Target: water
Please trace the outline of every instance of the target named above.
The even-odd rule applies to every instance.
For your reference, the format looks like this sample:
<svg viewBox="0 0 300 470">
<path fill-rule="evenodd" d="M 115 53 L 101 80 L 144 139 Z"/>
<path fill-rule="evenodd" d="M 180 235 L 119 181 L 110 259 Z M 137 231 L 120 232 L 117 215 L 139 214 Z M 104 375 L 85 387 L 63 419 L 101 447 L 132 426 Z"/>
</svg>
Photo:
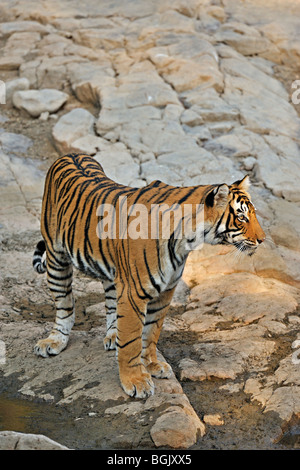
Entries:
<svg viewBox="0 0 300 470">
<path fill-rule="evenodd" d="M 64 439 L 63 426 L 65 425 L 67 430 L 72 428 L 68 415 L 59 407 L 40 402 L 35 402 L 10 396 L 5 392 L 0 394 L 0 431 L 11 431 L 34 434 L 42 434 L 60 443 L 64 444 Z"/>
<path fill-rule="evenodd" d="M 21 432 L 25 433 L 32 432 L 32 419 L 39 414 L 39 408 L 38 404 L 27 401 L 14 398 L 10 398 L 5 394 L 0 394 L 0 431 L 4 431 L 4 430 Z"/>
<path fill-rule="evenodd" d="M 43 402 L 38 402 L 9 395 L 6 391 L 1 393 L 0 390 L 0 431 L 11 431 L 34 434 L 41 434 L 71 449 L 103 449 L 116 448 L 114 441 L 121 431 L 121 430 L 132 439 L 131 433 L 133 432 L 124 415 L 112 418 L 104 416 L 105 408 L 101 402 L 101 407 L 91 408 L 90 404 L 85 404 L 80 401 L 66 406 L 51 404 Z M 91 409 L 95 412 L 90 415 Z"/>
</svg>

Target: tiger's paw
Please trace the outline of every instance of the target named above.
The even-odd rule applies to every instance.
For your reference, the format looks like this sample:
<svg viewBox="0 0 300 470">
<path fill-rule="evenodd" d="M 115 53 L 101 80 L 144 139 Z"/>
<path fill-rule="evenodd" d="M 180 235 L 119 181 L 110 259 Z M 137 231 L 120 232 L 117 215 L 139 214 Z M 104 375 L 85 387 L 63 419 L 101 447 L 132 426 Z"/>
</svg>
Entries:
<svg viewBox="0 0 300 470">
<path fill-rule="evenodd" d="M 65 336 L 60 333 L 51 333 L 48 338 L 44 339 L 38 341 L 34 348 L 35 354 L 42 357 L 48 357 L 52 355 L 56 355 L 60 353 L 64 349 L 66 348 L 68 341 L 69 337 Z"/>
<path fill-rule="evenodd" d="M 161 361 L 156 361 L 158 362 L 152 362 L 148 364 L 146 368 L 149 373 L 154 377 L 157 378 L 168 378 L 171 376 L 172 370 L 170 366 L 170 365 L 165 362 Z"/>
<path fill-rule="evenodd" d="M 132 374 L 128 376 L 120 378 L 122 387 L 126 394 L 131 397 L 140 398 L 146 398 L 154 394 L 154 384 L 149 373 L 145 372 L 140 373 L 142 374 Z"/>
<path fill-rule="evenodd" d="M 105 350 L 112 350 L 116 349 L 116 343 L 117 331 L 115 328 L 108 333 L 107 334 L 103 341 Z"/>
</svg>

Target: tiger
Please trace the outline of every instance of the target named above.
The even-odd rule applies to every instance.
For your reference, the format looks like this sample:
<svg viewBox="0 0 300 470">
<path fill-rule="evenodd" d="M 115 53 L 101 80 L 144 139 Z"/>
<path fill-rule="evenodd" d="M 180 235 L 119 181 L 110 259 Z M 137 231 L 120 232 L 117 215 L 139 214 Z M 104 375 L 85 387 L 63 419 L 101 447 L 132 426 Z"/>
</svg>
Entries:
<svg viewBox="0 0 300 470">
<path fill-rule="evenodd" d="M 156 180 L 145 186 L 138 188 L 122 185 L 109 178 L 98 161 L 92 156 L 74 153 L 59 157 L 51 166 L 46 175 L 41 214 L 41 230 L 42 240 L 37 244 L 33 257 L 33 267 L 37 273 L 47 273 L 47 283 L 56 308 L 55 323 L 48 337 L 38 341 L 34 348 L 36 355 L 46 357 L 58 354 L 66 348 L 75 319 L 74 299 L 72 293 L 73 266 L 87 275 L 102 280 L 105 296 L 106 318 L 106 335 L 103 341 L 105 350 L 115 349 L 120 383 L 125 393 L 131 397 L 146 398 L 154 393 L 154 383 L 152 378 L 170 378 L 172 370 L 169 364 L 157 358 L 157 345 L 163 323 L 177 285 L 182 276 L 188 254 L 200 243 L 231 245 L 251 257 L 266 237 L 256 217 L 256 211 L 248 192 L 250 181 L 248 175 L 230 185 L 219 184 L 178 187 Z M 202 207 L 202 222 L 198 224 L 196 211 L 189 215 L 190 222 L 180 238 L 175 236 L 178 224 L 173 216 L 170 233 L 162 238 L 160 226 L 156 237 L 143 236 L 142 230 L 133 237 L 126 236 L 126 230 L 120 231 L 121 222 L 116 215 L 126 200 L 125 222 L 134 220 L 136 208 L 145 208 L 149 216 L 153 207 L 166 207 L 185 208 L 188 204 Z M 104 212 L 97 212 L 99 207 L 112 207 L 117 211 L 110 216 L 116 223 L 117 229 L 109 233 L 108 226 L 100 223 L 105 219 Z"/>
</svg>

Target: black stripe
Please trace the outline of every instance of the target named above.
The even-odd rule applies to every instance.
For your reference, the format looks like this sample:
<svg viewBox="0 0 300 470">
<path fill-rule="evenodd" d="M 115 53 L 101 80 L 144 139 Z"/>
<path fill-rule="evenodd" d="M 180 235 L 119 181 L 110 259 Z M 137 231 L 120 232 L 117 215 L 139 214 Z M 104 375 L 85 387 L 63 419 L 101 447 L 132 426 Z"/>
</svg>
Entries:
<svg viewBox="0 0 300 470">
<path fill-rule="evenodd" d="M 197 190 L 198 190 L 198 186 L 193 186 L 195 187 L 191 187 L 187 194 L 184 195 L 178 202 L 178 204 L 182 204 L 184 202 Z"/>
<path fill-rule="evenodd" d="M 147 314 L 152 314 L 156 313 L 161 310 L 169 306 L 170 304 L 169 302 L 168 304 L 161 306 L 157 308 L 151 308 L 151 306 L 147 308 Z M 148 324 L 147 322 L 146 324 Z"/>
<path fill-rule="evenodd" d="M 147 326 L 151 324 L 157 324 L 159 320 L 160 319 L 156 319 L 145 323 L 145 326 Z"/>
<path fill-rule="evenodd" d="M 139 282 L 140 287 L 144 295 L 145 296 L 141 296 L 137 290 L 136 288 L 136 291 L 138 296 L 142 299 L 148 298 L 150 301 L 153 298 L 144 288 L 142 285 L 142 284 L 137 267 L 135 262 L 135 266 L 137 278 Z M 131 276 L 133 280 L 133 276 L 131 274 Z M 136 285 L 136 280 L 135 283 Z"/>
<path fill-rule="evenodd" d="M 147 259 L 146 255 L 146 251 L 144 247 L 143 254 L 144 256 L 144 260 L 148 274 L 149 278 L 151 282 L 151 283 L 158 293 L 162 292 L 160 287 L 156 282 L 151 273 Z"/>
<path fill-rule="evenodd" d="M 110 286 L 104 289 L 105 293 L 106 293 L 112 290 L 115 290 L 115 286 L 116 285 L 112 284 Z"/>
<path fill-rule="evenodd" d="M 137 340 L 141 339 L 141 336 L 139 336 L 125 343 L 121 346 L 118 341 L 118 347 L 122 349 L 129 345 L 130 344 L 136 341 Z"/>
<path fill-rule="evenodd" d="M 49 268 L 47 274 L 47 275 L 53 279 L 57 280 L 62 281 L 72 278 L 73 274 L 72 272 L 69 274 L 65 276 L 60 277 L 58 276 L 53 275 L 50 271 Z"/>
</svg>

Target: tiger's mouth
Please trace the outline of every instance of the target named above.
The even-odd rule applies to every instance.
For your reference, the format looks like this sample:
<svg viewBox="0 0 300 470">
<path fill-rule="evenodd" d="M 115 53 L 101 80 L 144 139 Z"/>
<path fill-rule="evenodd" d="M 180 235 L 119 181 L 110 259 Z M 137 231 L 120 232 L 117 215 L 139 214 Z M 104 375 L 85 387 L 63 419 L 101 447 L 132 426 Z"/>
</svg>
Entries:
<svg viewBox="0 0 300 470">
<path fill-rule="evenodd" d="M 241 252 L 249 256 L 251 256 L 256 252 L 257 246 L 252 243 L 245 240 L 241 241 L 237 241 L 233 243 L 236 248 Z"/>
</svg>

